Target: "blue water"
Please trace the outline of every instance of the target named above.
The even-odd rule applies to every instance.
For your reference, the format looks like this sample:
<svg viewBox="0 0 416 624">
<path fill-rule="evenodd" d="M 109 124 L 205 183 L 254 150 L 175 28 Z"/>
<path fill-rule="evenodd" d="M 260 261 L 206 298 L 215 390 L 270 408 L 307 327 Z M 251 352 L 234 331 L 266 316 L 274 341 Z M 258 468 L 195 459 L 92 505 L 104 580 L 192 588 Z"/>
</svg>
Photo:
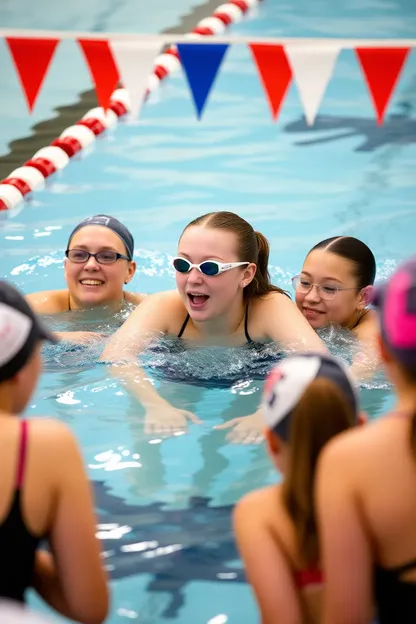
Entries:
<svg viewBox="0 0 416 624">
<path fill-rule="evenodd" d="M 353 52 L 342 51 L 314 128 L 306 130 L 295 85 L 291 87 L 277 123 L 273 123 L 248 50 L 243 46 L 230 47 L 201 121 L 197 120 L 184 75 L 173 76 L 145 105 L 139 122 L 125 123 L 99 141 L 83 162 L 75 160 L 19 213 L 18 209 L 0 223 L 1 273 L 27 292 L 64 286 L 62 267 L 67 238 L 75 222 L 98 211 L 116 214 L 135 234 L 138 269 L 131 288 L 145 293 L 175 287 L 169 259 L 175 255 L 177 238 L 189 220 L 211 210 L 235 210 L 268 236 L 271 243 L 271 272 L 275 282 L 290 289 L 290 276 L 298 272 L 306 252 L 319 240 L 337 234 L 351 234 L 369 243 L 377 258 L 378 279 L 390 274 L 398 262 L 413 252 L 416 221 L 414 175 L 416 160 L 416 55 L 410 55 L 383 126 L 379 129 Z M 252 596 L 242 574 L 230 529 L 231 505 L 246 491 L 276 479 L 262 447 L 230 445 L 224 432 L 212 430 L 215 424 L 255 411 L 262 384 L 254 376 L 226 387 L 177 383 L 156 378 L 162 393 L 177 406 L 196 412 L 204 424 L 190 425 L 188 434 L 163 441 L 156 437 L 149 441 L 143 432 L 143 410 L 110 375 L 105 366 L 95 365 L 96 353 L 47 352 L 46 371 L 28 414 L 54 416 L 68 423 L 78 436 L 90 476 L 94 479 L 101 524 L 112 525 L 99 529 L 112 577 L 113 603 L 109 624 L 126 622 L 251 623 L 258 621 Z M 280 2 L 265 0 L 256 17 L 233 28 L 235 34 L 317 36 L 411 36 L 416 21 L 416 10 L 410 2 L 368 0 L 364 2 Z M 49 88 L 59 101 L 86 87 L 85 71 L 68 48 L 67 63 L 74 63 L 70 86 L 63 88 L 57 70 L 48 77 Z M 382 384 L 362 391 L 363 404 L 375 418 L 392 402 L 390 391 Z M 6 89 L 7 137 L 18 138 L 24 113 L 13 109 L 17 95 Z M 54 12 L 50 26 L 96 28 L 99 21 L 92 9 L 88 20 L 73 23 Z M 129 1 L 118 7 L 102 28 L 126 29 L 116 23 Z M 163 15 L 152 7 L 149 30 L 164 28 Z M 146 31 L 139 19 L 135 25 L 130 17 L 129 30 Z M 213 365 L 207 353 L 199 364 L 206 371 Z M 240 355 L 230 354 L 237 369 Z M 29 25 L 16 19 L 13 25 Z"/>
</svg>

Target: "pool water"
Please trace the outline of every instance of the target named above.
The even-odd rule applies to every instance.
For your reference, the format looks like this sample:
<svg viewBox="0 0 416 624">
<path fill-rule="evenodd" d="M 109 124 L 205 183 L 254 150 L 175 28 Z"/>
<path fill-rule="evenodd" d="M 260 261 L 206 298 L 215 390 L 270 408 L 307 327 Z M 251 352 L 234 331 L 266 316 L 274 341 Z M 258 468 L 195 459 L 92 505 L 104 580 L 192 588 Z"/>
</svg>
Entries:
<svg viewBox="0 0 416 624">
<path fill-rule="evenodd" d="M 416 160 L 416 56 L 410 55 L 383 126 L 378 128 L 368 94 L 353 52 L 342 50 L 314 127 L 307 129 L 295 85 L 291 85 L 277 124 L 273 123 L 248 48 L 234 44 L 228 51 L 202 118 L 198 123 L 184 75 L 173 76 L 146 104 L 138 121 L 124 123 L 97 142 L 92 152 L 73 162 L 30 202 L 0 222 L 1 274 L 26 291 L 64 287 L 63 262 L 68 235 L 78 221 L 97 212 L 117 215 L 135 235 L 137 271 L 129 289 L 148 293 L 175 287 L 171 262 L 180 232 L 193 217 L 214 210 L 231 210 L 239 213 L 270 239 L 273 282 L 291 291 L 290 277 L 298 272 L 306 252 L 321 239 L 343 233 L 363 239 L 376 253 L 378 280 L 388 276 L 402 259 L 413 253 L 416 221 L 414 175 Z M 246 351 L 170 353 L 166 345 L 149 356 L 148 365 L 161 392 L 176 406 L 196 413 L 203 424 L 190 424 L 186 435 L 163 439 L 143 433 L 143 409 L 97 359 L 102 346 L 70 351 L 61 345 L 45 350 L 46 370 L 27 414 L 55 417 L 67 423 L 77 435 L 95 489 L 99 529 L 112 582 L 112 606 L 109 624 L 131 621 L 159 623 L 257 623 L 257 611 L 232 539 L 230 520 L 233 503 L 248 490 L 277 480 L 262 446 L 229 444 L 226 432 L 212 428 L 226 420 L 256 411 L 267 361 L 260 356 L 254 364 Z M 338 3 L 264 0 L 256 17 L 232 28 L 235 34 L 286 36 L 410 36 L 416 23 L 416 6 L 404 0 L 386 0 Z M 361 390 L 364 406 L 375 419 L 393 402 L 389 385 L 381 379 Z M 71 321 L 87 327 L 95 324 L 105 333 L 123 320 L 80 316 Z M 186 383 L 176 375 L 186 364 L 191 373 Z M 63 328 L 69 325 L 68 317 L 48 321 Z M 72 73 L 71 84 L 76 91 L 76 72 Z M 32 605 L 45 609 L 33 596 Z M 62 93 L 58 74 L 56 94 Z M 18 122 L 13 139 L 22 130 Z"/>
</svg>

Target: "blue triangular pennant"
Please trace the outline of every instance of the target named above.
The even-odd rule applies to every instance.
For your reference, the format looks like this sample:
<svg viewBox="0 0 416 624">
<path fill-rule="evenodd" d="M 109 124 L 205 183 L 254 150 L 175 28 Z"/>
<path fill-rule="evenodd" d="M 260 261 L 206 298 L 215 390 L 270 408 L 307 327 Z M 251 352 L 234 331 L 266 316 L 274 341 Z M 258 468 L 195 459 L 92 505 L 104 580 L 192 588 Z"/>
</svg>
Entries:
<svg viewBox="0 0 416 624">
<path fill-rule="evenodd" d="M 228 44 L 219 44 L 179 43 L 177 47 L 182 65 L 196 106 L 198 119 L 202 118 L 201 117 L 204 106 L 228 47 Z"/>
</svg>

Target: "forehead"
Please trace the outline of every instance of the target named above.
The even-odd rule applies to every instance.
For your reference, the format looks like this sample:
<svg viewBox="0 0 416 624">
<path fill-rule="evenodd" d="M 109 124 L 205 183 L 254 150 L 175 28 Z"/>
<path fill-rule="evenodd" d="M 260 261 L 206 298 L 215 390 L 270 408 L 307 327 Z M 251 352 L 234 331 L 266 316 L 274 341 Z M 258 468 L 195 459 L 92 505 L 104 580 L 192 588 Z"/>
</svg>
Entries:
<svg viewBox="0 0 416 624">
<path fill-rule="evenodd" d="M 231 261 L 236 257 L 237 251 L 237 236 L 231 231 L 199 226 L 192 226 L 185 231 L 180 240 L 178 249 L 180 253 L 186 254 L 194 261 L 202 260 L 206 258 L 216 258 Z"/>
<path fill-rule="evenodd" d="M 98 251 L 103 248 L 111 248 L 120 253 L 125 254 L 126 250 L 124 245 L 118 235 L 108 228 L 104 226 L 94 225 L 86 226 L 77 231 L 71 240 L 71 248 L 78 246 L 86 247 L 89 251 L 93 252 Z"/>
<path fill-rule="evenodd" d="M 329 251 L 319 249 L 311 252 L 309 254 L 305 260 L 303 267 L 303 271 L 310 273 L 315 278 L 327 278 L 332 277 L 341 281 L 354 275 L 354 267 L 353 262 Z"/>
</svg>

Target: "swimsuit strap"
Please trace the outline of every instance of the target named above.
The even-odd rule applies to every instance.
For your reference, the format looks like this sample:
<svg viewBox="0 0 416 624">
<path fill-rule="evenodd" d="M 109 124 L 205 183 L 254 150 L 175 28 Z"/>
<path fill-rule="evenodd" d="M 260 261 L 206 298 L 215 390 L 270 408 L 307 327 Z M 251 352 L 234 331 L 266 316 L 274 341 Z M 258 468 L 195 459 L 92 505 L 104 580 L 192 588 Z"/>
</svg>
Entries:
<svg viewBox="0 0 416 624">
<path fill-rule="evenodd" d="M 247 343 L 251 343 L 253 342 L 248 332 L 248 305 L 247 303 L 244 322 L 244 330 Z M 181 338 L 189 320 L 190 316 L 188 313 L 178 334 L 177 338 Z"/>
<path fill-rule="evenodd" d="M 185 319 L 179 332 L 177 337 L 180 338 L 181 338 L 184 331 L 186 327 L 189 320 L 190 316 L 188 313 Z"/>
<path fill-rule="evenodd" d="M 394 575 L 399 577 L 400 576 L 404 573 L 415 568 L 416 568 L 416 559 L 414 559 L 402 565 L 392 568 L 387 568 L 387 572 L 394 574 Z"/>
<path fill-rule="evenodd" d="M 253 342 L 248 332 L 248 314 L 249 304 L 247 304 L 246 309 L 244 323 L 244 330 L 247 343 L 251 343 Z"/>
<path fill-rule="evenodd" d="M 69 289 L 68 292 L 68 311 L 71 311 L 70 296 Z"/>
</svg>

